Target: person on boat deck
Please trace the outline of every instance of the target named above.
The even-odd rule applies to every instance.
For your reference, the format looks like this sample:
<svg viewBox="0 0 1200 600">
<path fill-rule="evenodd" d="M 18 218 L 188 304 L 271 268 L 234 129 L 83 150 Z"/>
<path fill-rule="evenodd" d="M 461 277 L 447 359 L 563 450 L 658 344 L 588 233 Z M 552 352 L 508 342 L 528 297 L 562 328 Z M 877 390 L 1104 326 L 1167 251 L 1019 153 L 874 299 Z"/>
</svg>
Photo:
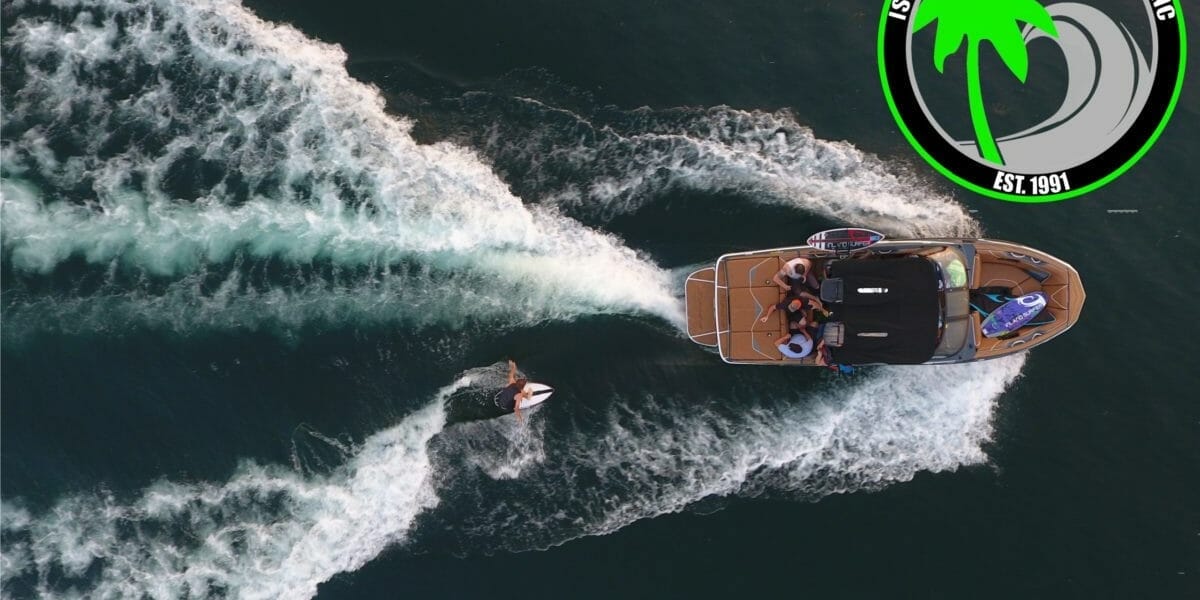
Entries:
<svg viewBox="0 0 1200 600">
<path fill-rule="evenodd" d="M 816 345 L 815 362 L 818 366 L 827 367 L 831 367 L 830 356 L 828 348 L 825 341 L 823 339 Z M 837 370 L 837 366 L 833 365 L 834 370 Z"/>
<path fill-rule="evenodd" d="M 517 367 L 514 361 L 508 359 L 509 371 L 507 376 L 508 384 L 497 395 L 495 399 L 497 406 L 506 411 L 512 410 L 515 414 L 518 421 L 522 420 L 520 409 L 521 402 L 532 397 L 532 391 L 524 390 L 528 382 L 526 378 L 517 378 Z"/>
<path fill-rule="evenodd" d="M 783 300 L 776 304 L 768 306 L 767 313 L 759 321 L 763 323 L 767 323 L 771 316 L 777 311 L 783 312 L 785 321 L 787 322 L 789 330 L 798 330 L 804 327 L 807 323 L 805 312 L 806 304 L 803 298 L 789 293 Z"/>
<path fill-rule="evenodd" d="M 807 258 L 795 258 L 786 262 L 782 268 L 773 276 L 772 281 L 786 292 L 791 291 L 797 293 L 807 290 L 819 291 L 819 284 L 813 271 L 813 263 Z"/>
<path fill-rule="evenodd" d="M 759 322 L 766 323 L 775 311 L 783 311 L 790 330 L 802 329 L 805 325 L 814 326 L 828 318 L 828 313 L 819 299 L 807 292 L 796 293 L 789 291 L 782 301 L 768 307 L 766 315 L 761 318 Z"/>
<path fill-rule="evenodd" d="M 775 340 L 777 347 L 784 358 L 799 359 L 805 358 L 811 354 L 813 349 L 813 340 L 804 330 L 799 331 L 790 332 Z"/>
</svg>

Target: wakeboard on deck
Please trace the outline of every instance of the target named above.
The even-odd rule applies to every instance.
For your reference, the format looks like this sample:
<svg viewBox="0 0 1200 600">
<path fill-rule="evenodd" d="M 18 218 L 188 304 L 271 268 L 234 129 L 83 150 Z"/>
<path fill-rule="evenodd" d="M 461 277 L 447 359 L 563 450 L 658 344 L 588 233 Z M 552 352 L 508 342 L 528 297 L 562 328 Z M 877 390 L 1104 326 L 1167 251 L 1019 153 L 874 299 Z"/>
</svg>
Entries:
<svg viewBox="0 0 1200 600">
<path fill-rule="evenodd" d="M 984 336 L 990 338 L 1000 337 L 1014 332 L 1029 323 L 1045 309 L 1048 303 L 1045 293 L 1038 291 L 1010 300 L 997 308 L 981 323 L 981 330 Z"/>
</svg>

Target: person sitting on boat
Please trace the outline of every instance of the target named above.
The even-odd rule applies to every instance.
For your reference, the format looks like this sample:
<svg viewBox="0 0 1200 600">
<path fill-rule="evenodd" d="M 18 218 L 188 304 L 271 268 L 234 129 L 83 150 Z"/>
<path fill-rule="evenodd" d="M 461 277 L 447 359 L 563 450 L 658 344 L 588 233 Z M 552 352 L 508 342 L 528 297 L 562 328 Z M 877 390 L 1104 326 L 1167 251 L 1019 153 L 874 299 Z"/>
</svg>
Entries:
<svg viewBox="0 0 1200 600">
<path fill-rule="evenodd" d="M 802 326 L 805 320 L 805 305 L 804 298 L 789 292 L 779 303 L 768 306 L 767 312 L 759 321 L 763 323 L 767 323 L 771 316 L 777 311 L 783 312 L 785 320 L 789 325 L 790 330 L 794 322 Z"/>
<path fill-rule="evenodd" d="M 508 384 L 495 396 L 495 401 L 498 407 L 506 411 L 513 411 L 518 421 L 522 420 L 520 409 L 521 402 L 532 397 L 532 392 L 525 389 L 528 382 L 526 378 L 517 378 L 517 367 L 514 361 L 508 359 L 509 371 L 507 376 Z"/>
<path fill-rule="evenodd" d="M 805 290 L 818 291 L 819 287 L 813 268 L 811 260 L 799 257 L 787 261 L 781 269 L 773 276 L 772 281 L 783 290 L 798 293 Z"/>
<path fill-rule="evenodd" d="M 808 292 L 801 292 L 800 295 L 805 301 L 805 310 L 810 322 L 814 324 L 827 322 L 833 313 L 826 308 L 820 298 Z"/>
<path fill-rule="evenodd" d="M 838 364 L 833 361 L 829 348 L 825 340 L 823 338 L 817 345 L 814 354 L 816 365 L 827 368 L 833 371 L 844 375 L 853 373 L 855 370 L 854 366 Z"/>
<path fill-rule="evenodd" d="M 808 292 L 797 293 L 789 291 L 779 303 L 769 306 L 765 315 L 759 321 L 763 323 L 767 323 L 772 314 L 777 310 L 783 312 L 790 329 L 795 330 L 802 329 L 805 325 L 814 326 L 819 322 L 823 322 L 830 314 L 825 309 L 820 299 Z"/>
<path fill-rule="evenodd" d="M 833 364 L 830 361 L 829 350 L 827 347 L 826 343 L 823 339 L 817 343 L 815 351 L 815 362 L 818 366 L 829 367 Z M 837 370 L 836 365 L 833 365 L 834 370 Z"/>
<path fill-rule="evenodd" d="M 809 334 L 802 330 L 789 332 L 774 341 L 784 358 L 797 359 L 801 359 L 811 355 L 813 348 L 813 341 Z"/>
</svg>

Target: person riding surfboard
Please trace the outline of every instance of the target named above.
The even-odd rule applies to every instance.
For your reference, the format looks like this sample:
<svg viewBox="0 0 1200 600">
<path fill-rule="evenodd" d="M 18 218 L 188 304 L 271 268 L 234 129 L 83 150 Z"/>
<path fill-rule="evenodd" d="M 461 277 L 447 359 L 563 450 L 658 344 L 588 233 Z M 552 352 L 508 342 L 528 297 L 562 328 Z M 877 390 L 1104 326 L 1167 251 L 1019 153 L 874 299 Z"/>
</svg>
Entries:
<svg viewBox="0 0 1200 600">
<path fill-rule="evenodd" d="M 509 370 L 507 377 L 507 385 L 497 395 L 495 399 L 497 406 L 506 411 L 513 411 L 518 421 L 522 421 L 520 409 L 521 402 L 528 399 L 532 396 L 532 392 L 525 389 L 528 382 L 527 378 L 517 378 L 517 365 L 512 359 L 508 360 Z"/>
</svg>

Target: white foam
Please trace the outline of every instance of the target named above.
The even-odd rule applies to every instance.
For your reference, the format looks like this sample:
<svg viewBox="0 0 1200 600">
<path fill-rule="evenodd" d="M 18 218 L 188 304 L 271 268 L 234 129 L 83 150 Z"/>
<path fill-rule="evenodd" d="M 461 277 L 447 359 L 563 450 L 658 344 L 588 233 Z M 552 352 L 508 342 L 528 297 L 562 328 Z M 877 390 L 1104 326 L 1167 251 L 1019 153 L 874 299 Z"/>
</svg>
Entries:
<svg viewBox="0 0 1200 600">
<path fill-rule="evenodd" d="M 517 423 L 515 416 L 507 415 L 501 418 L 467 423 L 455 424 L 448 443 L 460 443 L 469 445 L 470 451 L 463 455 L 467 462 L 482 471 L 490 478 L 499 480 L 519 478 L 525 472 L 546 460 L 545 437 L 546 420 L 532 416 L 541 411 L 540 407 L 524 411 L 524 422 Z"/>
<path fill-rule="evenodd" d="M 108 289 L 84 298 L 37 298 L 5 310 L 6 329 L 23 314 L 51 321 L 77 310 L 120 324 L 150 321 L 168 326 L 240 326 L 274 320 L 295 325 L 352 312 L 381 320 L 403 308 L 408 320 L 452 321 L 472 309 L 488 317 L 501 306 L 534 320 L 601 311 L 642 311 L 680 322 L 668 275 L 612 238 L 585 228 L 550 209 L 527 209 L 472 153 L 450 144 L 416 145 L 407 122 L 385 114 L 378 92 L 347 77 L 341 49 L 309 40 L 290 27 L 267 25 L 231 2 L 87 3 L 74 23 L 20 22 L 5 41 L 33 58 L 58 57 L 55 71 L 34 70 L 11 110 L 20 118 L 93 120 L 106 126 L 132 119 L 169 138 L 153 151 L 131 146 L 109 157 L 99 149 L 118 128 L 82 131 L 89 152 L 77 157 L 56 157 L 41 125 L 4 147 L 3 247 L 20 273 L 50 272 L 71 256 L 173 279 L 164 292 Z M 905 481 L 921 471 L 946 471 L 983 462 L 997 395 L 1018 375 L 1023 358 L 959 366 L 878 369 L 828 389 L 802 392 L 785 405 L 766 402 L 751 385 L 743 398 L 720 398 L 722 406 L 745 407 L 732 415 L 683 398 L 616 397 L 600 434 L 567 430 L 566 453 L 553 455 L 544 421 L 518 438 L 493 431 L 511 452 L 487 448 L 463 464 L 524 496 L 492 499 L 461 528 L 475 542 L 524 550 L 617 530 L 639 519 L 675 512 L 709 496 L 780 494 L 811 498 Z M 68 594 L 45 575 L 56 568 L 74 576 L 99 568 L 91 595 L 173 597 L 223 592 L 237 597 L 306 597 L 333 574 L 358 568 L 389 544 L 405 541 L 418 514 L 440 503 L 429 480 L 454 488 L 454 472 L 433 473 L 425 444 L 443 428 L 442 397 L 470 381 L 469 375 L 443 391 L 435 403 L 365 441 L 344 466 L 325 476 L 308 476 L 277 467 L 246 464 L 225 484 L 158 483 L 128 505 L 104 495 L 66 497 L 50 512 L 36 515 L 7 503 L 2 508 L 4 578 L 34 572 L 42 595 Z M 563 207 L 577 200 L 626 211 L 667 185 L 700 190 L 748 190 L 752 197 L 895 233 L 953 235 L 976 229 L 961 207 L 905 181 L 848 144 L 818 141 L 786 114 L 717 109 L 674 125 L 649 112 L 639 130 L 613 133 L 601 147 L 564 147 L 568 162 L 592 158 L 606 172 L 595 184 L 553 197 Z M 193 103 L 166 78 L 122 101 L 75 74 L 104 63 L 166 65 L 185 58 L 211 80 L 202 87 L 223 93 L 210 103 Z M 258 286 L 237 268 L 212 293 L 198 294 L 209 264 L 243 258 L 365 267 L 371 277 L 296 283 L 286 288 Z M 183 203 L 166 192 L 172 164 L 191 153 L 245 175 L 251 193 L 232 203 L 233 181 L 213 184 L 203 197 Z M 54 193 L 82 186 L 95 193 L 87 208 L 55 202 Z M 112 45 L 116 12 L 129 20 L 129 43 Z M 570 485 L 579 469 L 595 473 L 598 485 Z M 53 191 L 31 188 L 32 171 L 51 182 Z M 181 48 L 170 39 L 184 33 L 191 42 Z"/>
<path fill-rule="evenodd" d="M 499 284 L 439 291 L 473 295 L 498 304 L 512 299 L 503 293 L 518 290 L 517 303 L 530 311 L 559 312 L 564 303 L 578 312 L 649 312 L 679 325 L 683 316 L 667 274 L 611 236 L 587 228 L 549 209 L 528 210 L 471 151 L 446 143 L 419 146 L 410 135 L 410 122 L 387 114 L 379 91 L 350 78 L 344 67 L 346 56 L 340 48 L 308 39 L 292 27 L 267 24 L 232 2 L 102 3 L 81 2 L 77 18 L 69 24 L 34 18 L 19 19 L 5 43 L 20 50 L 27 80 L 9 109 L 25 133 L 4 147 L 4 185 L 0 190 L 4 247 L 17 272 L 47 273 L 72 256 L 164 277 L 183 277 L 211 263 L 276 258 L 298 265 L 321 261 L 341 266 L 390 265 L 413 259 L 433 270 L 475 274 Z M 206 168 L 220 174 L 220 180 L 191 186 L 202 194 L 194 198 L 173 197 L 173 177 L 200 177 Z M 50 150 L 49 130 L 69 137 L 82 150 L 65 158 Z M 124 68 L 125 83 L 137 89 L 128 99 L 109 87 L 113 68 Z M 85 189 L 86 206 L 56 196 Z M 30 183 L 35 175 L 51 187 L 40 191 Z M 123 38 L 117 36 L 117 19 L 127 22 Z M 130 129 L 140 132 L 133 142 L 124 140 Z M 158 73 L 148 79 L 139 67 Z"/>
<path fill-rule="evenodd" d="M 433 402 L 392 427 L 371 436 L 355 449 L 349 461 L 326 476 L 307 476 L 281 467 L 244 463 L 225 484 L 160 481 L 126 505 L 105 494 L 74 496 L 60 500 L 52 510 L 36 516 L 9 502 L 2 507 L 3 549 L 3 582 L 8 588 L 16 578 L 33 574 L 40 597 L 83 595 L 90 597 L 142 597 L 169 598 L 220 595 L 242 598 L 302 598 L 315 596 L 318 584 L 341 572 L 357 569 L 392 544 L 404 542 L 418 514 L 439 504 L 433 489 L 427 443 L 445 425 L 444 400 L 452 393 L 473 383 L 469 372 L 437 393 Z"/>
<path fill-rule="evenodd" d="M 459 527 L 466 537 L 461 546 L 472 551 L 499 548 L 520 551 L 557 545 L 578 537 L 611 533 L 639 520 L 681 511 L 711 497 L 768 495 L 813 500 L 832 494 L 872 490 L 911 479 L 919 472 L 945 472 L 987 461 L 984 445 L 992 439 L 995 400 L 1019 374 L 1024 358 L 1015 357 L 956 366 L 881 368 L 840 383 L 794 392 L 747 387 L 744 396 L 716 399 L 640 395 L 615 397 L 607 412 L 607 425 L 599 431 L 590 426 L 566 433 L 567 438 L 546 449 L 547 458 L 540 465 L 526 470 L 511 488 L 443 490 L 443 496 L 463 494 L 468 505 L 488 508 L 479 514 L 466 515 Z M 471 463 L 442 458 L 439 469 Z M 442 477 L 451 482 L 465 474 Z"/>
<path fill-rule="evenodd" d="M 503 160 L 507 155 L 529 164 L 527 176 L 545 190 L 545 201 L 605 216 L 635 210 L 671 189 L 737 193 L 757 202 L 782 205 L 856 225 L 873 227 L 890 234 L 912 236 L 979 234 L 977 225 L 959 203 L 906 173 L 902 165 L 886 163 L 846 142 L 820 140 L 788 111 L 745 111 L 723 106 L 706 109 L 638 110 L 598 123 L 574 113 L 527 98 L 516 98 L 544 117 L 533 130 L 520 135 L 490 136 L 482 142 L 486 152 Z M 560 180 L 565 172 L 575 174 L 570 180 Z"/>
<path fill-rule="evenodd" d="M 266 330 L 291 336 L 306 326 L 333 327 L 402 324 L 416 328 L 435 325 L 460 325 L 470 318 L 493 327 L 526 325 L 550 319 L 571 319 L 583 314 L 643 312 L 662 315 L 668 322 L 678 325 L 678 300 L 666 291 L 670 276 L 665 272 L 643 273 L 649 276 L 639 288 L 637 275 L 600 259 L 579 261 L 596 267 L 572 279 L 571 266 L 546 258 L 484 256 L 477 262 L 517 276 L 499 279 L 470 269 L 432 268 L 427 261 L 396 265 L 370 265 L 343 274 L 296 271 L 285 285 L 239 268 L 211 272 L 205 267 L 160 287 L 129 287 L 120 279 L 83 294 L 63 293 L 23 294 L 16 283 L 8 284 L 9 303 L 4 307 L 6 340 L 12 341 L 51 331 L 73 334 L 119 334 L 141 326 L 187 334 L 195 331 Z M 626 281 L 635 288 L 624 291 L 601 280 L 607 273 L 615 281 Z M 540 273 L 557 273 L 562 277 L 557 283 L 538 278 Z M 593 295 L 580 289 L 581 284 L 595 286 Z"/>
</svg>

